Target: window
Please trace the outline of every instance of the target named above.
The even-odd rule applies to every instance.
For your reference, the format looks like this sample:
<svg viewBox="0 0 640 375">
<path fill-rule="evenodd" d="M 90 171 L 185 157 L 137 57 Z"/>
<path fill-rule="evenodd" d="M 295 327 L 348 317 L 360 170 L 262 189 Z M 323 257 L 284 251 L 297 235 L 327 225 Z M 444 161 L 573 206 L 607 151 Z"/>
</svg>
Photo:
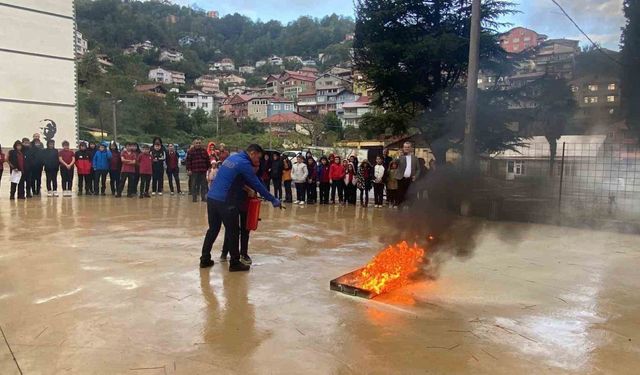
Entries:
<svg viewBox="0 0 640 375">
<path fill-rule="evenodd" d="M 513 161 L 511 160 L 507 162 L 507 173 L 511 174 L 511 173 L 517 176 L 521 176 L 525 175 L 525 166 L 524 161 Z"/>
<path fill-rule="evenodd" d="M 520 38 L 514 38 L 513 41 L 513 43 L 519 43 L 520 42 Z"/>
<path fill-rule="evenodd" d="M 579 87 L 574 85 L 571 86 L 571 90 L 574 94 L 575 93 L 579 91 Z"/>
<path fill-rule="evenodd" d="M 612 83 L 608 85 L 608 89 L 609 91 L 613 91 L 616 90 L 616 84 L 614 83 Z"/>
<path fill-rule="evenodd" d="M 505 44 L 509 44 L 510 41 L 508 39 L 504 39 L 506 40 L 503 40 L 504 45 Z"/>
<path fill-rule="evenodd" d="M 599 88 L 598 85 L 588 85 L 588 90 L 592 92 L 598 91 Z"/>
<path fill-rule="evenodd" d="M 524 41 L 527 42 L 531 41 L 531 38 L 529 37 L 524 37 Z"/>
<path fill-rule="evenodd" d="M 206 96 L 202 96 L 203 101 L 204 100 L 207 100 L 209 98 Z"/>
<path fill-rule="evenodd" d="M 202 103 L 202 108 L 208 108 L 208 103 Z"/>
<path fill-rule="evenodd" d="M 477 81 L 478 84 L 482 84 L 483 83 L 483 79 L 481 78 L 480 77 Z"/>
<path fill-rule="evenodd" d="M 615 96 L 607 96 L 607 102 L 611 103 L 615 102 Z"/>
<path fill-rule="evenodd" d="M 585 96 L 584 98 L 584 102 L 585 104 L 589 104 L 598 103 L 598 97 L 592 96 Z"/>
<path fill-rule="evenodd" d="M 194 107 L 197 105 L 193 102 L 189 102 L 189 107 L 193 108 Z"/>
<path fill-rule="evenodd" d="M 280 110 L 280 105 L 278 104 L 274 104 L 273 106 L 273 110 Z"/>
</svg>

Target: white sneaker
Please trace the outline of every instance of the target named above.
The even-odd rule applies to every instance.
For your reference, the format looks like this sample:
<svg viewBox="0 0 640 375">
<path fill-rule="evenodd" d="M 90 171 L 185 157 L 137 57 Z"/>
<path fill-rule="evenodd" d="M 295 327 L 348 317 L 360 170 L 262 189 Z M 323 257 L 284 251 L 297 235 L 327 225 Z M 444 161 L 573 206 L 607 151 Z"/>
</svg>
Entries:
<svg viewBox="0 0 640 375">
<path fill-rule="evenodd" d="M 54 191 L 53 194 L 54 197 L 58 197 L 59 195 L 57 191 Z"/>
<path fill-rule="evenodd" d="M 176 193 L 173 192 L 171 192 L 170 195 L 172 196 Z"/>
<path fill-rule="evenodd" d="M 163 194 L 164 193 L 160 192 L 159 191 L 158 196 L 162 196 Z"/>
<path fill-rule="evenodd" d="M 54 196 L 53 195 L 53 193 L 51 192 L 47 192 L 47 196 L 50 197 Z"/>
<path fill-rule="evenodd" d="M 305 205 L 305 202 L 304 201 L 300 201 L 299 204 L 300 205 Z"/>
<path fill-rule="evenodd" d="M 154 196 L 156 195 L 156 192 L 152 192 L 151 195 Z"/>
<path fill-rule="evenodd" d="M 294 204 L 299 204 L 300 201 L 297 200 L 292 203 Z"/>
</svg>

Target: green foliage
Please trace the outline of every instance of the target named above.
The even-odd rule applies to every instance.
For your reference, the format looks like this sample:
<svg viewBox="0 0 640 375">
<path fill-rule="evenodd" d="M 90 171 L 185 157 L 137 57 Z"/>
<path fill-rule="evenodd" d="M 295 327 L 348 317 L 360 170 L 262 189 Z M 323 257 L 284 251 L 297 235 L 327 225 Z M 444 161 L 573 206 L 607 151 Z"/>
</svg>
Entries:
<svg viewBox="0 0 640 375">
<path fill-rule="evenodd" d="M 635 135 L 640 137 L 640 74 L 637 67 L 640 66 L 640 2 L 636 0 L 625 0 L 623 7 L 627 22 L 623 30 L 621 45 L 622 78 L 621 83 L 622 96 L 621 101 L 628 126 Z"/>
</svg>

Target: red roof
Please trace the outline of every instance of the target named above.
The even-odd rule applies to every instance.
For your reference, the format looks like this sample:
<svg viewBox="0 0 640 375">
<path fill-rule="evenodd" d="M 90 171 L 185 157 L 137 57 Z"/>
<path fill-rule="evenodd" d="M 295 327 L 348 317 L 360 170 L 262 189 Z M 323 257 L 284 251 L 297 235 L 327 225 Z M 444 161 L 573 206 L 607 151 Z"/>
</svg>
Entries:
<svg viewBox="0 0 640 375">
<path fill-rule="evenodd" d="M 276 114 L 261 120 L 262 123 L 273 124 L 309 124 L 313 122 L 306 118 L 295 112 L 289 112 L 285 113 Z"/>
</svg>

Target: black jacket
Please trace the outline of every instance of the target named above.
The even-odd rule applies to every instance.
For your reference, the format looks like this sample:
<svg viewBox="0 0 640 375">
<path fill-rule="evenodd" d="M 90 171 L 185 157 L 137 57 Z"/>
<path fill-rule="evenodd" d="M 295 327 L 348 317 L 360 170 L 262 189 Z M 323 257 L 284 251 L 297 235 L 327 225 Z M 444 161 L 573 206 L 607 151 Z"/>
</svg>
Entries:
<svg viewBox="0 0 640 375">
<path fill-rule="evenodd" d="M 282 178 L 283 167 L 283 163 L 281 159 L 277 159 L 279 160 L 273 160 L 271 166 L 271 170 L 270 175 L 272 179 L 277 180 L 281 180 Z"/>
<path fill-rule="evenodd" d="M 54 148 L 55 149 L 47 149 L 49 148 L 39 151 L 42 157 L 42 161 L 46 170 L 54 170 L 58 169 L 60 164 L 59 159 L 58 150 Z"/>
</svg>

